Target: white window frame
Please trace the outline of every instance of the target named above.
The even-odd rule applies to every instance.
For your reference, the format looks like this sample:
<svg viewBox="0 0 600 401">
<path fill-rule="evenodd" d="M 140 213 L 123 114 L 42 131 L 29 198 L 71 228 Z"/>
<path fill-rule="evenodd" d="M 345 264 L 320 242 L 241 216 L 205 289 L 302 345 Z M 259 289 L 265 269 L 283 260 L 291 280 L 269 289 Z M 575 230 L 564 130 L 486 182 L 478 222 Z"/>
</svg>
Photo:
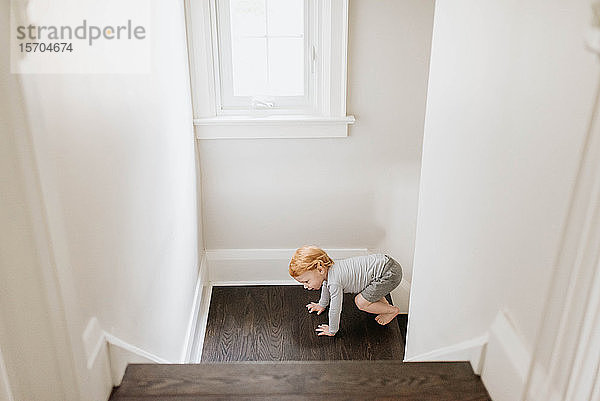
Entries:
<svg viewBox="0 0 600 401">
<path fill-rule="evenodd" d="M 346 116 L 347 50 L 348 18 L 348 0 L 305 0 L 311 15 L 306 19 L 316 21 L 308 33 L 310 49 L 310 54 L 314 53 L 315 78 L 307 81 L 312 82 L 310 107 L 299 110 L 286 109 L 258 111 L 243 113 L 238 110 L 224 110 L 221 102 L 216 24 L 217 0 L 185 0 L 193 110 L 196 135 L 198 139 L 241 138 L 287 138 L 316 137 L 344 137 L 348 135 L 348 125 L 355 122 L 354 116 Z"/>
</svg>

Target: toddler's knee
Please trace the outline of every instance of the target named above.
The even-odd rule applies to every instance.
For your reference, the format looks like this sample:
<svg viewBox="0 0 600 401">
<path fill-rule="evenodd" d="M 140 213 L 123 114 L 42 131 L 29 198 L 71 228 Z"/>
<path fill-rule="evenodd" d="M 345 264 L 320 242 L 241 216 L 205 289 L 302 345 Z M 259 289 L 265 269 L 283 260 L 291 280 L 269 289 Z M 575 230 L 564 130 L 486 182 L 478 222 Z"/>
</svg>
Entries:
<svg viewBox="0 0 600 401">
<path fill-rule="evenodd" d="M 355 303 L 357 307 L 361 310 L 363 310 L 371 304 L 371 302 L 367 301 L 361 294 L 357 294 L 355 298 Z"/>
</svg>

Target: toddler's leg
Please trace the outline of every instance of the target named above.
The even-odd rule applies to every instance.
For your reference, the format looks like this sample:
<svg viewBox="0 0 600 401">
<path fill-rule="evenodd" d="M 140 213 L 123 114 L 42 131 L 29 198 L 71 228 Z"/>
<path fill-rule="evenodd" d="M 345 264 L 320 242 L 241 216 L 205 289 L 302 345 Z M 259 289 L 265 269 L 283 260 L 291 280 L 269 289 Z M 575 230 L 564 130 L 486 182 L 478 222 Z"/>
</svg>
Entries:
<svg viewBox="0 0 600 401">
<path fill-rule="evenodd" d="M 360 310 L 379 315 L 374 319 L 380 324 L 385 325 L 389 323 L 396 316 L 400 313 L 400 309 L 397 307 L 389 304 L 385 297 L 382 298 L 376 302 L 370 302 L 365 299 L 363 295 L 359 293 L 355 298 L 355 303 Z"/>
</svg>

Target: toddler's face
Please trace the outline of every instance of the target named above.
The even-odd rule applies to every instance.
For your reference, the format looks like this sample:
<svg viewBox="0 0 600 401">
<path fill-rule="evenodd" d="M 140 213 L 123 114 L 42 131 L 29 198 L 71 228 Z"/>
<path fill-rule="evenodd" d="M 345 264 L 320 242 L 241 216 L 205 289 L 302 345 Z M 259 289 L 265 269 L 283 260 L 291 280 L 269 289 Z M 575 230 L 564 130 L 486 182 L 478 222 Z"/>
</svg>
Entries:
<svg viewBox="0 0 600 401">
<path fill-rule="evenodd" d="M 302 274 L 295 278 L 299 283 L 302 283 L 305 289 L 314 290 L 318 290 L 321 288 L 322 284 L 325 279 L 327 275 L 325 271 L 322 272 L 318 270 L 310 270 Z"/>
</svg>

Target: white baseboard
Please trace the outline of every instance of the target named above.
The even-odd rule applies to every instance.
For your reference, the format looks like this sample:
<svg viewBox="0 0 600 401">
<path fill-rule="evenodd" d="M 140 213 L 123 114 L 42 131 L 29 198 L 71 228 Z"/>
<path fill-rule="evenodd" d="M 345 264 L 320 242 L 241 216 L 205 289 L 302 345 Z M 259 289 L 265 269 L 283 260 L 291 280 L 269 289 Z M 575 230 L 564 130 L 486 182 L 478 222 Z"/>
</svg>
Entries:
<svg viewBox="0 0 600 401">
<path fill-rule="evenodd" d="M 469 361 L 476 375 L 481 373 L 483 357 L 488 339 L 488 335 L 484 335 L 451 346 L 445 347 L 406 359 L 403 361 L 408 362 L 454 361 Z"/>
<path fill-rule="evenodd" d="M 110 334 L 105 333 L 105 337 L 108 344 L 111 373 L 114 387 L 120 385 L 127 365 L 131 363 L 149 363 L 170 364 L 171 362 L 154 355 L 146 351 L 132 345 Z"/>
<path fill-rule="evenodd" d="M 93 378 L 95 384 L 90 384 L 88 388 L 93 388 L 94 399 L 108 399 L 112 391 L 114 380 L 112 376 L 108 346 L 106 339 L 106 334 L 102 329 L 96 317 L 92 317 L 88 322 L 84 331 L 82 337 L 86 359 L 86 366 L 89 371 L 89 377 Z"/>
<path fill-rule="evenodd" d="M 196 282 L 193 302 L 188 325 L 186 337 L 183 348 L 180 363 L 189 363 L 194 361 L 192 353 L 193 353 L 194 343 L 199 333 L 197 333 L 198 324 L 198 320 L 201 315 L 201 310 L 203 298 L 204 286 L 208 285 L 208 270 L 205 252 L 202 252 L 200 256 L 200 261 L 198 269 L 198 274 Z"/>
<path fill-rule="evenodd" d="M 298 282 L 290 278 L 291 279 L 285 280 L 246 280 L 224 281 L 211 281 L 211 286 L 259 286 L 263 285 L 267 286 L 270 285 L 274 286 L 283 285 L 300 285 Z"/>
<path fill-rule="evenodd" d="M 209 280 L 212 285 L 278 285 L 295 284 L 294 280 L 289 276 L 288 270 L 289 262 L 296 249 L 216 249 L 206 251 L 209 271 Z M 326 249 L 327 253 L 334 259 L 344 258 L 368 254 L 367 249 L 359 248 L 357 249 Z"/>
<path fill-rule="evenodd" d="M 212 286 L 209 280 L 209 276 L 208 259 L 205 252 L 203 253 L 197 289 L 195 304 L 196 305 L 193 332 L 189 346 L 188 354 L 185 363 L 197 363 L 201 361 L 201 354 L 205 335 L 212 292 Z"/>
<path fill-rule="evenodd" d="M 108 393 L 107 398 L 113 386 L 117 386 L 121 383 L 127 364 L 132 363 L 172 363 L 132 345 L 104 331 L 101 327 L 96 317 L 92 317 L 83 333 L 83 340 L 87 361 L 87 368 L 97 370 L 97 374 L 103 376 L 103 382 L 107 381 L 106 386 Z M 107 384 L 112 379 L 112 385 Z"/>
<path fill-rule="evenodd" d="M 531 360 L 531 356 L 514 326 L 505 312 L 500 311 L 491 327 L 482 374 L 482 380 L 491 397 L 495 401 L 512 401 L 522 399 Z"/>
<path fill-rule="evenodd" d="M 201 362 L 202 351 L 206 330 L 209 310 L 212 292 L 212 285 L 204 285 L 202 292 L 202 298 L 197 324 L 195 340 L 191 356 L 190 357 L 190 363 L 197 363 Z"/>
</svg>

